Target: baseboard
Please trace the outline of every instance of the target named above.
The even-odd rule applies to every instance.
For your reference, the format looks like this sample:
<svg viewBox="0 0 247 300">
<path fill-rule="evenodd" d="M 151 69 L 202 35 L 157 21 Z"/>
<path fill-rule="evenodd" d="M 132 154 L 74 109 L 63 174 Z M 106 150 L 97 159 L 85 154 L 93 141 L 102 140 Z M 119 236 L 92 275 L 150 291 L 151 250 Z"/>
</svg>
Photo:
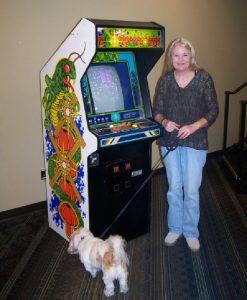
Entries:
<svg viewBox="0 0 247 300">
<path fill-rule="evenodd" d="M 166 171 L 164 167 L 165 166 L 163 166 L 159 168 L 155 170 L 154 169 L 154 174 L 152 175 L 160 175 L 161 173 Z"/>
<path fill-rule="evenodd" d="M 14 217 L 28 213 L 29 213 L 36 210 L 43 209 L 47 207 L 47 201 L 43 201 L 36 203 L 20 207 L 8 210 L 1 212 L 0 213 L 0 220 L 1 220 L 9 218 Z"/>
<path fill-rule="evenodd" d="M 223 150 L 220 150 L 216 151 L 208 153 L 208 157 L 212 157 L 219 156 L 223 154 Z"/>
</svg>

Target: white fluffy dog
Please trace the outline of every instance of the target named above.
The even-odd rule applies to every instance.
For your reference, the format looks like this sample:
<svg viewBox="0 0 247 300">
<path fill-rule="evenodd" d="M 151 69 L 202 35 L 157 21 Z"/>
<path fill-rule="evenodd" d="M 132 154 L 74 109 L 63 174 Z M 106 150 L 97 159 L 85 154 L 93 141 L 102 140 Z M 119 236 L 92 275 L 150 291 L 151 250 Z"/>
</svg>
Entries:
<svg viewBox="0 0 247 300">
<path fill-rule="evenodd" d="M 125 241 L 122 237 L 118 235 L 110 236 L 108 239 L 104 240 L 95 237 L 88 229 L 81 227 L 72 233 L 68 249 L 68 253 L 73 254 L 79 254 L 80 259 L 86 270 L 89 271 L 94 279 L 96 276 L 98 271 L 102 270 L 103 274 L 103 279 L 105 286 L 104 293 L 106 297 L 114 296 L 114 281 L 115 279 L 119 281 L 120 288 L 120 292 L 125 293 L 128 291 L 128 284 L 127 280 L 128 274 L 127 267 L 129 262 L 127 254 L 125 250 Z"/>
</svg>

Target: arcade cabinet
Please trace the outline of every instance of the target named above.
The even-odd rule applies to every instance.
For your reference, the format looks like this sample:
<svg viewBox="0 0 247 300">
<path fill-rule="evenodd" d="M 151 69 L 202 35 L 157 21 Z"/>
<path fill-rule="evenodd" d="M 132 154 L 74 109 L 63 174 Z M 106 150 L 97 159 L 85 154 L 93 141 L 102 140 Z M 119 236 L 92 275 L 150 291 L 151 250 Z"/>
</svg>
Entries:
<svg viewBox="0 0 247 300">
<path fill-rule="evenodd" d="M 76 26 L 52 56 L 40 72 L 44 150 L 45 160 L 49 226 L 66 239 L 80 226 L 88 227 L 95 235 L 105 238 L 111 234 L 121 234 L 128 240 L 149 232 L 150 202 L 150 182 L 139 188 L 151 172 L 151 143 L 161 135 L 161 128 L 153 119 L 147 77 L 149 73 L 164 51 L 164 27 L 152 22 L 132 22 L 96 20 L 83 18 Z"/>
</svg>

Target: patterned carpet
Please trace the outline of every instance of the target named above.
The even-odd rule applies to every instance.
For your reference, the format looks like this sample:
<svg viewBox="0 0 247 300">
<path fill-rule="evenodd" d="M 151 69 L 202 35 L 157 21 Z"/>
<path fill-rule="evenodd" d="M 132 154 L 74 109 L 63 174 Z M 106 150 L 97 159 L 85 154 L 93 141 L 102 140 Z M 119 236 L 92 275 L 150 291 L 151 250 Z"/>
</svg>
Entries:
<svg viewBox="0 0 247 300">
<path fill-rule="evenodd" d="M 165 176 L 162 170 L 158 171 L 152 179 L 152 194 L 151 227 L 150 233 L 128 242 L 127 249 L 130 258 L 129 279 L 129 292 L 125 295 L 119 294 L 117 289 L 115 296 L 108 299 L 142 300 L 185 299 L 247 299 L 247 241 L 246 237 L 247 229 L 247 194 L 236 194 L 234 188 L 223 171 L 219 158 L 213 156 L 208 158 L 204 171 L 201 192 L 201 203 L 200 234 L 201 249 L 197 254 L 189 251 L 184 238 L 179 239 L 176 245 L 170 248 L 164 246 L 164 237 L 167 232 L 166 219 L 167 206 L 166 197 L 167 185 Z M 107 299 L 103 293 L 102 275 L 100 273 L 95 280 L 83 269 L 77 256 L 67 254 L 68 243 L 48 227 L 46 207 L 14 217 L 0 219 L 0 299 L 77 299 L 94 300 Z"/>
</svg>

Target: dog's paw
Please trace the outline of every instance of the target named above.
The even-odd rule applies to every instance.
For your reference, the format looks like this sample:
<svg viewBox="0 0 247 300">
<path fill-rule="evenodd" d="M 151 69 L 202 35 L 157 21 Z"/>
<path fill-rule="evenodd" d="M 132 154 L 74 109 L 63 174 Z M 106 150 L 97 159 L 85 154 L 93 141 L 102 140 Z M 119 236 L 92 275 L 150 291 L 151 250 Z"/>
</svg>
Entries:
<svg viewBox="0 0 247 300">
<path fill-rule="evenodd" d="M 93 278 L 96 278 L 97 274 L 97 271 L 91 271 L 90 273 Z"/>
<path fill-rule="evenodd" d="M 113 290 L 109 290 L 105 289 L 104 292 L 104 294 L 106 297 L 110 297 L 114 295 L 114 291 Z"/>
<path fill-rule="evenodd" d="M 110 297 L 114 295 L 114 285 L 110 284 L 110 287 L 109 285 L 107 286 L 106 284 L 104 291 L 104 293 L 106 297 Z"/>
<path fill-rule="evenodd" d="M 123 286 L 125 287 L 120 287 L 120 293 L 127 293 L 128 291 L 128 286 Z"/>
</svg>

